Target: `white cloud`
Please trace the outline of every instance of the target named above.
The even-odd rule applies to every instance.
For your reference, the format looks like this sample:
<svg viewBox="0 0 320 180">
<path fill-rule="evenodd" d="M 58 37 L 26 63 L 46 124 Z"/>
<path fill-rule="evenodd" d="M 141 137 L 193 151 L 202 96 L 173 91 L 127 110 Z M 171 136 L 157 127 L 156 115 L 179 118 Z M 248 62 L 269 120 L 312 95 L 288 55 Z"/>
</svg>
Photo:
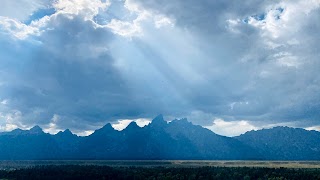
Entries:
<svg viewBox="0 0 320 180">
<path fill-rule="evenodd" d="M 258 28 L 261 30 L 263 36 L 269 37 L 274 39 L 286 37 L 290 37 L 294 38 L 295 33 L 299 31 L 303 28 L 304 24 L 304 19 L 308 18 L 309 14 L 314 10 L 320 7 L 320 2 L 317 0 L 306 1 L 302 0 L 297 0 L 295 1 L 283 1 L 273 5 L 266 10 L 266 12 L 260 12 L 264 14 L 264 18 L 260 19 L 252 16 L 248 18 L 248 24 Z"/>
<path fill-rule="evenodd" d="M 136 36 L 142 36 L 145 29 L 146 30 L 147 29 L 149 24 L 153 22 L 153 26 L 157 28 L 166 27 L 173 27 L 174 25 L 174 20 L 173 20 L 162 14 L 155 13 L 149 10 L 147 10 L 142 7 L 136 3 L 135 3 L 130 0 L 126 0 L 124 3 L 124 7 L 128 10 L 130 14 L 135 14 L 137 18 L 126 20 L 113 19 L 105 26 L 111 29 L 114 33 L 124 37 L 126 37 L 130 38 Z"/>
<path fill-rule="evenodd" d="M 235 121 L 229 121 L 229 122 L 222 119 L 216 119 L 213 121 L 213 125 L 209 126 L 203 126 L 208 129 L 209 129 L 215 133 L 221 135 L 233 137 L 231 136 L 237 136 L 244 133 L 248 131 L 255 130 L 259 129 L 260 128 L 253 126 L 255 125 L 250 124 L 250 122 L 245 120 Z"/>
<path fill-rule="evenodd" d="M 107 0 L 104 2 L 103 2 L 100 0 L 58 0 L 53 6 L 59 13 L 77 15 L 81 16 L 85 19 L 83 20 L 92 20 L 94 16 L 96 16 L 99 12 L 101 10 L 106 10 L 106 8 L 110 6 L 110 2 Z"/>
<path fill-rule="evenodd" d="M 155 27 L 158 28 L 166 27 L 170 26 L 168 27 L 173 27 L 175 23 L 174 24 L 173 20 L 165 16 L 161 15 L 157 16 L 155 16 L 154 21 Z"/>
<path fill-rule="evenodd" d="M 312 130 L 319 131 L 320 133 L 320 126 L 313 126 L 305 128 L 307 130 Z"/>
<path fill-rule="evenodd" d="M 7 105 L 9 100 L 7 99 L 5 99 L 0 102 L 2 105 Z"/>
<path fill-rule="evenodd" d="M 151 124 L 151 120 L 150 119 L 140 118 L 138 119 L 136 119 L 135 122 L 136 122 L 138 126 L 143 127 L 149 124 L 150 122 Z"/>
<path fill-rule="evenodd" d="M 50 123 L 48 125 L 44 126 L 44 132 L 52 134 L 55 134 L 62 130 L 63 129 L 58 128 L 57 124 L 59 123 L 60 117 L 60 116 L 56 114 L 55 113 L 51 119 Z"/>
<path fill-rule="evenodd" d="M 112 126 L 113 128 L 120 131 L 126 128 L 130 123 L 131 122 L 134 120 L 118 120 L 118 122 L 117 123 L 113 123 Z"/>
<path fill-rule="evenodd" d="M 17 128 L 24 128 L 26 127 L 21 124 L 22 113 L 20 111 L 16 110 L 12 110 L 11 112 L 6 113 L 0 112 L 0 131 L 9 131 L 13 130 Z"/>
<path fill-rule="evenodd" d="M 30 35 L 39 35 L 40 32 L 38 28 L 36 27 L 26 25 L 16 20 L 5 17 L 0 17 L 0 31 L 1 29 L 4 31 L 18 39 L 22 39 L 21 40 L 25 39 Z"/>
<path fill-rule="evenodd" d="M 90 135 L 95 131 L 91 130 L 87 130 L 87 131 L 76 132 L 77 135 L 80 136 L 89 136 Z"/>
<path fill-rule="evenodd" d="M 151 122 L 150 119 L 138 118 L 140 119 L 125 119 L 119 120 L 115 123 L 112 124 L 112 127 L 115 129 L 120 131 L 126 128 L 130 123 L 134 121 L 135 122 L 136 122 L 138 126 L 143 127 L 147 125 Z"/>
<path fill-rule="evenodd" d="M 238 29 L 238 25 L 239 27 L 241 23 L 242 23 L 240 19 L 239 18 L 237 19 L 229 19 L 225 22 L 227 22 L 226 28 L 230 31 L 234 33 L 238 33 L 242 32 Z"/>
<path fill-rule="evenodd" d="M 137 23 L 132 23 L 119 20 L 115 19 L 112 19 L 111 22 L 106 25 L 106 27 L 110 28 L 114 33 L 119 35 L 121 36 L 128 37 L 137 36 L 141 34 L 142 33 L 142 29 L 141 29 L 140 25 L 136 24 Z"/>
<path fill-rule="evenodd" d="M 18 128 L 18 126 L 14 124 L 6 124 L 1 126 L 0 127 L 0 131 L 5 131 L 3 132 L 11 131 Z"/>
<path fill-rule="evenodd" d="M 93 20 L 94 17 L 99 14 L 100 11 L 105 11 L 110 5 L 110 1 L 103 2 L 99 0 L 57 0 L 53 5 L 56 11 L 55 13 L 49 16 L 44 16 L 37 20 L 33 20 L 29 25 L 25 24 L 24 22 L 13 18 L 7 17 L 0 17 L 0 31 L 1 29 L 5 32 L 15 37 L 15 38 L 23 40 L 33 35 L 40 36 L 43 31 L 49 30 L 53 30 L 54 28 L 51 23 L 56 20 L 57 16 L 62 15 L 72 20 L 75 16 L 82 17 L 86 21 L 92 21 L 93 24 L 98 27 L 102 27 L 100 25 L 96 24 Z"/>
</svg>

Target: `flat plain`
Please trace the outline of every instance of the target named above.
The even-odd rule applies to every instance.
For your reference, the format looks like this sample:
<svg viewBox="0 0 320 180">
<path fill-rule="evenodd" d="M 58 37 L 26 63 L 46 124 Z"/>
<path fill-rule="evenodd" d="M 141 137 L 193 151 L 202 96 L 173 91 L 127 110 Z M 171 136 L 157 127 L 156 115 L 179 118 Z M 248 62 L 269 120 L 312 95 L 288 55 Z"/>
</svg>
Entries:
<svg viewBox="0 0 320 180">
<path fill-rule="evenodd" d="M 24 160 L 16 161 L 4 160 L 0 162 L 0 170 L 6 170 L 15 169 L 28 168 L 37 166 L 56 165 L 74 165 L 87 166 L 91 165 L 98 166 L 125 167 L 187 167 L 255 167 L 278 168 L 320 168 L 320 161 L 226 161 L 204 160 L 33 160 Z"/>
</svg>

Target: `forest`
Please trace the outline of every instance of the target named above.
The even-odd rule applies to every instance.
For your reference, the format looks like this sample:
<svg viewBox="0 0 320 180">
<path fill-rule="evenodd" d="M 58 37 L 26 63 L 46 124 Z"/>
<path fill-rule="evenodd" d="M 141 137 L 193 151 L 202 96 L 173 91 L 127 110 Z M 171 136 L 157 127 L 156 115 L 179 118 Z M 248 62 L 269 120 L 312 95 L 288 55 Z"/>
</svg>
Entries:
<svg viewBox="0 0 320 180">
<path fill-rule="evenodd" d="M 304 168 L 306 169 L 274 168 L 234 167 L 195 167 L 189 168 L 185 167 L 181 168 L 169 167 L 120 167 L 100 166 L 90 165 L 86 166 L 74 165 L 52 165 L 46 166 L 36 166 L 27 168 L 0 170 L 0 179 L 71 179 L 124 179 L 137 180 L 148 179 L 152 180 L 163 179 L 178 179 L 182 180 L 205 179 L 213 179 L 222 180 L 226 179 L 245 180 L 255 179 L 262 180 L 280 180 L 309 179 L 320 179 L 320 169 L 312 169 Z"/>
</svg>

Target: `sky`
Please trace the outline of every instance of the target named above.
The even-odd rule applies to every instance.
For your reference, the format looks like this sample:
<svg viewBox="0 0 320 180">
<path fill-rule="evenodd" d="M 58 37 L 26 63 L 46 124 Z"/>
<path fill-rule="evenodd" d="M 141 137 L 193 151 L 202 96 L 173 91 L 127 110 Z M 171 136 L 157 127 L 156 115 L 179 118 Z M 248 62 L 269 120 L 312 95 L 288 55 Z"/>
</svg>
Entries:
<svg viewBox="0 0 320 180">
<path fill-rule="evenodd" d="M 142 127 L 159 114 L 163 114 L 167 121 L 185 117 L 194 124 L 200 125 L 222 135 L 235 136 L 247 131 L 278 126 L 300 127 L 310 130 L 320 130 L 320 0 L 261 1 L 251 0 L 240 2 L 236 0 L 205 0 L 199 1 L 187 0 L 2 0 L 0 8 L 0 131 L 9 131 L 16 128 L 27 129 L 35 125 L 41 126 L 46 132 L 54 133 L 67 128 L 80 135 L 86 135 L 107 123 L 111 123 L 115 129 L 122 129 L 131 121 L 137 121 Z"/>
</svg>

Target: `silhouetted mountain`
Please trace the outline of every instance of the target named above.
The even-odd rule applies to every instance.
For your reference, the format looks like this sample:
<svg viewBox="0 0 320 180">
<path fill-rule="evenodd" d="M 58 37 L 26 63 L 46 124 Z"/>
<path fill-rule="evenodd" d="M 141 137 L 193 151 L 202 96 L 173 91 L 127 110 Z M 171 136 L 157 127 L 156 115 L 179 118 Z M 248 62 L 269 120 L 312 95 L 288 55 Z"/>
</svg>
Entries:
<svg viewBox="0 0 320 180">
<path fill-rule="evenodd" d="M 110 123 L 99 129 L 89 136 L 83 137 L 76 136 L 68 129 L 55 135 L 44 133 L 40 127 L 36 126 L 28 130 L 17 129 L 10 132 L 6 132 L 0 133 L 0 159 L 12 160 L 15 159 L 82 159 L 125 159 L 129 160 L 146 159 L 197 159 L 220 160 L 240 160 L 259 159 L 282 160 L 320 160 L 320 133 L 315 131 L 307 131 L 303 129 L 299 129 L 284 127 L 280 127 L 248 132 L 240 136 L 232 138 L 218 135 L 209 130 L 197 125 L 194 125 L 186 119 L 174 120 L 170 122 L 166 122 L 160 114 L 148 125 L 142 128 L 137 125 L 136 122 L 131 122 L 124 130 L 120 131 L 114 130 Z"/>
<path fill-rule="evenodd" d="M 119 131 L 117 131 L 112 127 L 110 123 L 109 123 L 97 130 L 92 134 L 89 136 L 83 137 L 79 146 L 79 156 L 83 158 L 80 159 L 117 159 L 116 157 L 119 155 L 123 148 L 122 147 L 123 142 Z"/>
<path fill-rule="evenodd" d="M 198 125 L 194 125 L 186 119 L 182 119 L 180 120 L 174 120 L 168 124 L 168 128 L 166 130 L 173 138 L 178 140 L 178 144 L 180 144 L 181 152 L 189 151 L 190 154 L 183 158 L 184 159 L 196 158 L 197 159 L 253 159 L 258 156 L 253 149 L 247 146 L 235 139 L 228 137 L 218 135 L 209 130 Z"/>
<path fill-rule="evenodd" d="M 21 160 L 28 159 L 53 159 L 59 157 L 59 153 L 62 153 L 59 149 L 57 144 L 52 137 L 52 135 L 44 133 L 39 126 L 35 126 L 29 130 L 22 130 L 18 129 L 8 133 L 0 134 L 0 159 L 5 159 L 10 160 L 17 159 Z"/>
<path fill-rule="evenodd" d="M 248 132 L 235 138 L 257 150 L 261 154 L 262 154 L 264 159 L 277 160 L 320 160 L 320 132 L 314 131 L 308 131 L 300 128 L 278 127 L 274 128 Z"/>
<path fill-rule="evenodd" d="M 52 136 L 52 137 L 57 145 L 60 152 L 60 157 L 64 159 L 76 159 L 79 148 L 78 149 L 82 137 L 79 137 L 71 132 L 69 129 L 64 130 L 66 131 L 61 131 L 55 135 Z M 57 156 L 56 158 L 58 158 Z"/>
</svg>

